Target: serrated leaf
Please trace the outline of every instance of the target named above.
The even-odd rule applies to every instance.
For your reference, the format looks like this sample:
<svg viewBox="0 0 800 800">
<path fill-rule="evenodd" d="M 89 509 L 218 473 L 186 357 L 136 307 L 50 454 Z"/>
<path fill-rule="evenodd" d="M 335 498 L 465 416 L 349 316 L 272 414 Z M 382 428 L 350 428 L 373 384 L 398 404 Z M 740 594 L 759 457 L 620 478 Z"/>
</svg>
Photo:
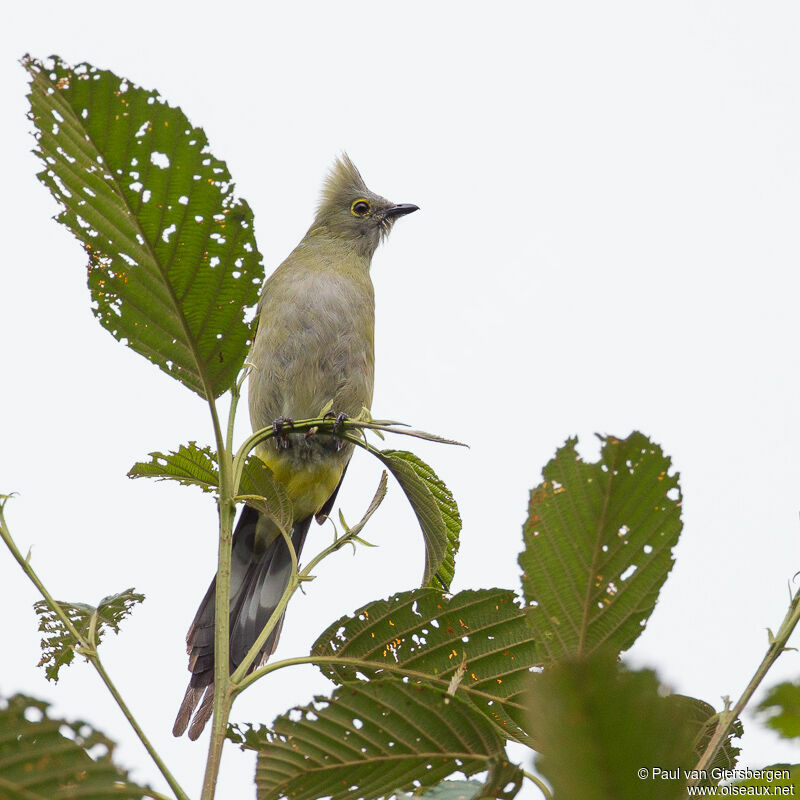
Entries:
<svg viewBox="0 0 800 800">
<path fill-rule="evenodd" d="M 321 664 L 320 668 L 329 679 L 342 683 L 389 674 L 387 667 L 402 667 L 409 679 L 415 681 L 436 678 L 445 691 L 466 657 L 467 667 L 456 690 L 456 696 L 468 699 L 498 727 L 502 736 L 530 743 L 521 725 L 525 725 L 525 693 L 531 666 L 536 663 L 537 652 L 526 617 L 526 611 L 519 606 L 513 592 L 501 589 L 469 590 L 449 597 L 431 588 L 398 593 L 386 600 L 372 602 L 331 624 L 312 646 L 312 656 L 356 659 L 374 664 L 374 670 L 365 665 Z"/>
<path fill-rule="evenodd" d="M 177 451 L 150 453 L 150 462 L 137 462 L 128 473 L 129 478 L 149 477 L 159 480 L 174 480 L 184 485 L 198 486 L 205 492 L 216 493 L 218 489 L 219 473 L 216 453 L 209 447 L 198 447 L 194 441 L 186 445 L 180 445 Z M 293 510 L 284 485 L 275 479 L 270 468 L 254 454 L 246 458 L 236 501 L 246 503 L 272 519 L 280 529 L 290 531 L 293 521 Z"/>
<path fill-rule="evenodd" d="M 239 493 L 247 503 L 273 520 L 278 528 L 287 532 L 291 530 L 293 522 L 293 507 L 284 484 L 276 480 L 270 468 L 256 455 L 251 455 L 246 458 L 239 489 Z"/>
<path fill-rule="evenodd" d="M 531 622 L 537 635 L 542 664 L 569 656 L 589 654 L 602 647 L 622 651 L 630 647 L 641 633 L 673 563 L 672 552 L 681 530 L 681 501 L 677 474 L 670 474 L 670 460 L 659 447 L 637 431 L 624 440 L 604 436 L 600 461 L 586 464 L 576 452 L 577 439 L 569 439 L 543 471 L 544 482 L 531 491 L 528 519 L 523 528 L 525 548 L 519 557 L 524 595 L 531 607 Z"/>
<path fill-rule="evenodd" d="M 425 564 L 422 585 L 448 590 L 454 574 L 455 556 L 459 547 L 459 535 L 461 528 L 461 518 L 453 495 L 428 464 L 409 451 L 385 450 L 375 453 L 395 477 L 409 500 L 420 524 L 425 544 Z"/>
<path fill-rule="evenodd" d="M 166 104 L 156 91 L 147 91 L 118 76 L 85 63 L 71 68 L 55 56 L 45 63 L 26 56 L 22 63 L 31 75 L 31 118 L 36 125 L 37 151 L 44 165 L 39 177 L 63 208 L 57 218 L 82 242 L 89 258 L 88 279 L 96 318 L 113 335 L 203 397 L 219 396 L 232 385 L 247 353 L 250 328 L 244 317 L 245 309 L 254 305 L 264 276 L 254 236 L 252 212 L 245 201 L 233 198 L 233 185 L 225 163 L 211 155 L 204 131 L 192 125 L 180 109 Z"/>
<path fill-rule="evenodd" d="M 317 697 L 311 706 L 296 709 L 276 719 L 260 743 L 256 774 L 258 800 L 274 800 L 286 796 L 296 800 L 310 800 L 328 796 L 335 800 L 371 799 L 390 795 L 393 791 L 415 788 L 415 781 L 430 787 L 455 772 L 471 775 L 482 771 L 504 757 L 503 741 L 491 724 L 467 703 L 436 688 L 393 680 L 380 680 L 362 684 L 351 684 L 338 688 L 330 698 Z"/>
<path fill-rule="evenodd" d="M 536 731 L 538 755 L 535 766 L 552 786 L 554 798 L 579 798 L 585 800 L 677 800 L 685 783 L 682 770 L 693 768 L 695 761 L 693 746 L 696 729 L 686 704 L 671 702 L 672 698 L 664 697 L 657 676 L 650 670 L 629 671 L 617 663 L 613 654 L 602 653 L 583 660 L 565 660 L 550 666 L 541 674 L 532 676 L 530 700 L 530 728 Z M 654 767 L 665 771 L 678 770 L 677 777 L 668 773 L 654 774 Z"/>
<path fill-rule="evenodd" d="M 128 473 L 128 477 L 133 478 L 147 477 L 159 480 L 175 480 L 182 484 L 199 486 L 204 492 L 217 492 L 219 477 L 215 453 L 208 447 L 198 447 L 194 441 L 187 445 L 180 445 L 178 451 L 171 451 L 166 454 L 159 452 L 149 453 L 151 462 L 137 462 Z"/>
<path fill-rule="evenodd" d="M 100 643 L 107 629 L 118 634 L 120 624 L 132 611 L 134 607 L 145 599 L 143 594 L 136 593 L 132 588 L 123 592 L 103 598 L 96 607 L 87 604 L 59 602 L 59 605 L 76 630 L 91 647 L 96 648 Z M 75 650 L 80 644 L 55 612 L 49 607 L 44 600 L 34 603 L 34 609 L 39 618 L 39 631 L 44 635 L 41 641 L 42 657 L 38 666 L 44 666 L 46 675 L 49 680 L 57 681 L 59 668 L 70 664 L 74 660 Z"/>
<path fill-rule="evenodd" d="M 762 713 L 762 718 L 765 724 L 784 738 L 800 738 L 800 683 L 784 682 L 771 688 L 757 707 L 758 711 Z"/>
<path fill-rule="evenodd" d="M 694 748 L 695 757 L 697 762 L 703 756 L 717 727 L 718 715 L 713 706 L 699 699 L 682 695 L 670 695 L 670 701 L 683 706 L 695 731 Z M 733 739 L 743 736 L 743 726 L 741 720 L 737 718 L 731 728 L 722 747 L 718 750 L 708 767 L 708 778 L 700 781 L 699 786 L 716 786 L 720 780 L 714 780 L 710 777 L 718 770 L 729 770 L 734 769 L 741 749 L 733 745 Z"/>
<path fill-rule="evenodd" d="M 85 722 L 69 722 L 49 717 L 47 703 L 19 694 L 0 702 L 0 800 L 65 800 L 69 798 L 90 797 L 99 800 L 143 797 L 149 795 L 149 790 L 128 780 L 127 772 L 113 763 L 114 743 Z"/>
</svg>

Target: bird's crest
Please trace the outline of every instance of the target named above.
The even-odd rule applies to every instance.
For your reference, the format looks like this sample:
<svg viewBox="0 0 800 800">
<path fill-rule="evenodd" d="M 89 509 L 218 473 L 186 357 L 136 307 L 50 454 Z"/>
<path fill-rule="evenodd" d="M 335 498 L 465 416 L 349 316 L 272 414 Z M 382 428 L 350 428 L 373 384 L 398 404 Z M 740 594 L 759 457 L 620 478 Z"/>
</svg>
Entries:
<svg viewBox="0 0 800 800">
<path fill-rule="evenodd" d="M 365 194 L 369 192 L 360 173 L 350 158 L 345 152 L 335 160 L 323 187 L 318 211 L 336 207 L 344 202 L 349 202 L 349 198 Z"/>
</svg>

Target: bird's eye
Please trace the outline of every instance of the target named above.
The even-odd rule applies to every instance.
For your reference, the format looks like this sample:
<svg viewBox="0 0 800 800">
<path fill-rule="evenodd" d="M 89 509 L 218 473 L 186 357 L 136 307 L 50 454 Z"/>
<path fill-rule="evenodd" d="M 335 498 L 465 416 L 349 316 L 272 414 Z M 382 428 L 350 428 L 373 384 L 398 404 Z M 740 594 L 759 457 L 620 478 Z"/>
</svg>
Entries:
<svg viewBox="0 0 800 800">
<path fill-rule="evenodd" d="M 351 206 L 351 213 L 355 216 L 362 217 L 369 213 L 371 207 L 369 202 L 364 199 L 356 199 Z"/>
</svg>

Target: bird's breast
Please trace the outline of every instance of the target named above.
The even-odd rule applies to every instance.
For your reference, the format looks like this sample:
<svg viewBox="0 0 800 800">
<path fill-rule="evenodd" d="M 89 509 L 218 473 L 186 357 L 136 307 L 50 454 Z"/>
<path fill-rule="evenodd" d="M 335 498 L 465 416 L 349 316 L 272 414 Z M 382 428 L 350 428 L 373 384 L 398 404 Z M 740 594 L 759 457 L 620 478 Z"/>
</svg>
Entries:
<svg viewBox="0 0 800 800">
<path fill-rule="evenodd" d="M 305 269 L 301 266 L 294 269 L 279 268 L 266 284 L 261 303 L 258 328 L 249 360 L 252 365 L 249 393 L 251 421 L 254 429 L 266 427 L 279 418 L 302 419 L 316 417 L 328 404 L 333 412 L 355 416 L 371 404 L 374 378 L 374 295 L 368 273 L 351 275 L 328 269 Z"/>
</svg>

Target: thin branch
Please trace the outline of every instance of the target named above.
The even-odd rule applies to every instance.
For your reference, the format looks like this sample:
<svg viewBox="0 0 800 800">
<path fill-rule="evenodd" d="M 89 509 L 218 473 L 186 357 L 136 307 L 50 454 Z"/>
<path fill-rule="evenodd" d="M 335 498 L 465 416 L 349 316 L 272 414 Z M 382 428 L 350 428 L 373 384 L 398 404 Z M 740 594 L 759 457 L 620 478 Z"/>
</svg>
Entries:
<svg viewBox="0 0 800 800">
<path fill-rule="evenodd" d="M 776 635 L 770 634 L 770 644 L 764 657 L 742 694 L 733 707 L 720 713 L 716 728 L 703 755 L 694 768 L 698 775 L 688 782 L 687 786 L 696 786 L 724 744 L 734 723 L 744 709 L 759 685 L 773 664 L 786 649 L 786 645 L 800 619 L 800 588 L 793 596 L 788 610 Z"/>
<path fill-rule="evenodd" d="M 422 431 L 411 429 L 399 422 L 376 420 L 368 421 L 347 419 L 339 421 L 330 417 L 318 418 L 294 421 L 290 427 L 286 427 L 283 432 L 307 433 L 313 429 L 315 434 L 332 435 L 358 445 L 372 452 L 378 452 L 370 445 L 365 443 L 357 432 L 361 430 L 375 430 L 403 435 L 430 441 L 461 446 L 467 446 L 462 443 Z M 235 455 L 233 461 L 233 486 L 238 488 L 245 460 L 255 447 L 276 434 L 272 426 L 256 431 L 244 441 Z M 347 431 L 355 431 L 356 435 Z"/>
<path fill-rule="evenodd" d="M 202 787 L 201 800 L 210 800 L 214 797 L 232 699 L 229 665 L 229 612 L 232 536 L 235 513 L 232 454 L 223 438 L 214 399 L 209 396 L 208 400 L 216 442 L 219 471 L 218 509 L 219 513 L 219 543 L 215 595 L 214 660 L 214 697 L 213 714 L 208 754 Z M 238 402 L 236 389 L 233 391 L 227 433 L 232 437 L 233 419 Z"/>
<path fill-rule="evenodd" d="M 264 627 L 238 667 L 231 676 L 231 680 L 234 696 L 240 693 L 242 689 L 240 682 L 264 645 L 267 639 L 281 618 L 292 596 L 302 581 L 298 572 L 298 564 L 296 552 L 290 536 L 286 531 L 280 530 L 290 553 L 292 568 L 289 582 L 280 600 Z"/>
<path fill-rule="evenodd" d="M 552 800 L 552 795 L 549 789 L 545 783 L 535 775 L 523 769 L 523 776 L 535 784 L 539 788 L 546 800 Z"/>
<path fill-rule="evenodd" d="M 178 800 L 188 800 L 188 797 L 152 745 L 108 675 L 93 644 L 80 634 L 60 605 L 49 593 L 28 561 L 22 556 L 11 535 L 4 517 L 4 507 L 8 496 L 0 496 L 0 536 L 25 573 L 39 591 L 50 609 L 56 614 L 80 647 L 82 653 L 93 666 L 113 697 L 153 761 L 172 790 Z"/>
<path fill-rule="evenodd" d="M 307 664 L 317 665 L 345 666 L 357 669 L 390 673 L 430 683 L 447 690 L 451 679 L 438 677 L 428 672 L 411 669 L 403 665 L 389 662 L 377 662 L 372 660 L 338 656 L 319 656 L 313 655 L 296 657 L 266 664 L 243 678 L 236 688 L 238 694 L 254 682 L 275 671 L 288 667 Z M 499 699 L 496 695 L 461 684 L 457 690 L 476 698 L 496 703 Z M 504 699 L 503 704 L 521 711 L 526 710 L 524 706 L 512 700 Z"/>
</svg>

